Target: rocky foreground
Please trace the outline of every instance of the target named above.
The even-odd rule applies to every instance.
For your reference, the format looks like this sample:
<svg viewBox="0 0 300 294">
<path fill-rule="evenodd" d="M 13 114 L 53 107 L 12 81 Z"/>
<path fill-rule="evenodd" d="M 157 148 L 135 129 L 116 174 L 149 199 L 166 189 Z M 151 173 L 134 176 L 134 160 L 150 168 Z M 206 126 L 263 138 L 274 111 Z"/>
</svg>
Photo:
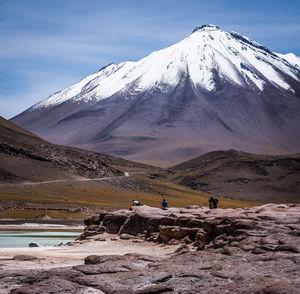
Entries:
<svg viewBox="0 0 300 294">
<path fill-rule="evenodd" d="M 211 210 L 194 206 L 183 208 L 172 208 L 165 210 L 149 207 L 135 207 L 130 210 L 104 211 L 85 220 L 86 228 L 79 242 L 94 242 L 108 238 L 116 240 L 127 240 L 137 243 L 141 246 L 150 242 L 160 243 L 164 246 L 174 246 L 174 254 L 163 257 L 133 253 L 122 255 L 91 255 L 86 257 L 82 265 L 56 268 L 49 270 L 29 271 L 20 275 L 19 282 L 22 286 L 10 293 L 108 293 L 226 293 L 289 294 L 300 293 L 300 244 L 299 240 L 300 230 L 300 205 L 267 204 L 259 207 L 239 209 Z M 10 273 L 2 273 L 2 277 Z"/>
</svg>

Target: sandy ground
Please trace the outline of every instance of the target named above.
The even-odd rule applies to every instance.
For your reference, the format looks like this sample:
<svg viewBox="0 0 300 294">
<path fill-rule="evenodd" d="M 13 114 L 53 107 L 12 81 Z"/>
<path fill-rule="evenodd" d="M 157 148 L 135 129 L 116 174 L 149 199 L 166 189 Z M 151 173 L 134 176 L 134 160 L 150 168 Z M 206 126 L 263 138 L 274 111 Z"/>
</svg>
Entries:
<svg viewBox="0 0 300 294">
<path fill-rule="evenodd" d="M 73 246 L 66 246 L 54 247 L 54 246 L 27 248 L 0 248 L 0 271 L 5 270 L 10 270 L 18 268 L 21 269 L 47 269 L 55 267 L 76 265 L 84 263 L 84 258 L 89 255 L 122 255 L 128 253 L 138 253 L 161 257 L 166 257 L 174 252 L 179 246 L 170 246 L 162 244 L 150 243 L 151 242 L 136 243 L 131 240 L 122 240 L 112 241 L 111 238 L 115 238 L 115 235 L 104 234 L 100 236 L 106 237 L 106 241 L 95 241 L 79 243 Z M 12 260 L 13 257 L 22 254 L 32 255 L 39 258 L 39 260 L 29 261 L 22 261 Z"/>
<path fill-rule="evenodd" d="M 76 243 L 72 246 L 65 245 L 57 247 L 53 246 L 26 248 L 0 248 L 0 277 L 8 274 L 8 278 L 0 279 L 0 294 L 4 294 L 9 293 L 11 289 L 19 287 L 14 277 L 13 279 L 13 273 L 17 271 L 40 270 L 46 270 L 58 267 L 73 266 L 81 264 L 84 264 L 84 258 L 90 255 L 121 255 L 129 253 L 137 253 L 150 255 L 160 257 L 169 257 L 179 246 L 173 246 L 140 241 L 141 243 L 131 240 L 110 240 L 116 238 L 116 235 L 111 235 L 106 233 L 95 237 L 96 238 L 103 237 L 107 241 L 96 241 L 92 238 L 88 241 L 86 240 Z M 38 257 L 38 260 L 26 261 L 14 260 L 13 257 L 17 255 L 25 255 L 23 254 Z M 9 272 L 11 272 L 11 278 L 9 278 Z"/>
</svg>

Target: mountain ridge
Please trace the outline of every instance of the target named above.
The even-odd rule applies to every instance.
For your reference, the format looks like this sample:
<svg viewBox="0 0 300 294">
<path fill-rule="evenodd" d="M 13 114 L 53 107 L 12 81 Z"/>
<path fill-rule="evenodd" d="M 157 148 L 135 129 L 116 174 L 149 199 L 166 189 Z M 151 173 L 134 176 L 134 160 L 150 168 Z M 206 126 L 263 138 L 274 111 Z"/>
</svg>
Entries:
<svg viewBox="0 0 300 294">
<path fill-rule="evenodd" d="M 69 145 L 119 156 L 129 159 L 166 167 L 209 151 L 232 148 L 254 153 L 267 153 L 278 154 L 300 152 L 300 139 L 294 135 L 300 132 L 300 72 L 298 68 L 264 46 L 241 34 L 223 32 L 215 25 L 204 25 L 195 29 L 193 33 L 181 41 L 167 48 L 156 51 L 136 62 L 130 61 L 106 66 L 98 72 L 86 77 L 79 82 L 51 96 L 11 120 L 17 124 L 54 143 Z"/>
<path fill-rule="evenodd" d="M 188 40 L 188 39 L 193 37 L 192 35 L 196 33 L 203 33 L 202 38 L 207 37 L 213 38 L 210 33 L 214 31 L 219 31 L 223 33 L 218 26 L 212 25 L 203 25 L 194 29 L 191 35 L 186 38 L 178 43 L 167 48 L 155 51 L 146 57 L 137 62 L 129 61 L 122 62 L 119 64 L 110 63 L 99 70 L 99 71 L 84 78 L 79 82 L 72 85 L 66 88 L 70 91 L 69 96 L 65 97 L 64 94 L 64 90 L 54 94 L 49 97 L 56 96 L 56 94 L 62 93 L 62 98 L 66 98 L 67 100 L 63 100 L 53 101 L 53 106 L 58 102 L 62 102 L 66 101 L 71 98 L 73 98 L 79 93 L 74 94 L 72 91 L 75 85 L 80 87 L 85 82 L 86 87 L 90 82 L 96 78 L 99 78 L 98 74 L 102 73 L 105 75 L 113 73 L 120 70 L 124 68 L 129 67 L 129 71 L 131 71 L 134 65 L 157 53 L 161 53 L 167 49 L 177 45 Z M 287 61 L 292 60 L 286 56 L 288 56 L 274 53 L 264 46 L 237 32 L 225 33 L 231 36 L 247 45 L 249 45 L 266 52 L 273 56 L 274 58 L 279 57 Z M 39 107 L 47 106 L 46 102 L 48 98 L 40 102 L 33 106 L 33 110 Z M 247 71 L 251 71 L 251 69 L 247 67 L 247 65 L 242 64 L 241 67 Z M 115 93 L 110 93 L 106 96 L 108 97 L 117 92 L 114 89 Z M 82 88 L 84 93 L 85 87 Z M 236 55 L 236 52 L 232 53 Z M 208 87 L 207 90 L 211 90 Z M 83 99 L 81 98 L 79 101 Z"/>
</svg>

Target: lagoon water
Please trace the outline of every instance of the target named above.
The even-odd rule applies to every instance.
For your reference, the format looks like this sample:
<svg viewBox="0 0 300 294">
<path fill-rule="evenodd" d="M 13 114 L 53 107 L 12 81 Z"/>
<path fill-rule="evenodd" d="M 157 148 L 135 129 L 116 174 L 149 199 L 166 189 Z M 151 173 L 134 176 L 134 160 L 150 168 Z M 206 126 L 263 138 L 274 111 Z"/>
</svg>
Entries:
<svg viewBox="0 0 300 294">
<path fill-rule="evenodd" d="M 20 231 L 14 230 L 10 231 L 9 230 L 5 231 L 0 231 L 0 248 L 13 248 L 28 247 L 29 243 L 37 243 L 44 246 L 52 246 L 61 243 L 61 242 L 66 243 L 75 240 L 81 234 L 80 232 L 50 231 L 36 231 L 38 230 L 30 231 Z"/>
</svg>

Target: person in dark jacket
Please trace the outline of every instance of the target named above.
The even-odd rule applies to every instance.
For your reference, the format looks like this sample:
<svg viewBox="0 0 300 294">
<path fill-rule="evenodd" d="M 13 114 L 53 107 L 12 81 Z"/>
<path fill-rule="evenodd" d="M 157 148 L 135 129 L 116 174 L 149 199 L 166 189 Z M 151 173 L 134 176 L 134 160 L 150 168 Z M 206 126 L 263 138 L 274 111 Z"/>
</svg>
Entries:
<svg viewBox="0 0 300 294">
<path fill-rule="evenodd" d="M 210 209 L 214 209 L 217 208 L 218 203 L 218 199 L 215 197 L 211 197 L 209 200 L 209 207 Z"/>
<path fill-rule="evenodd" d="M 162 204 L 161 202 L 161 207 L 162 209 L 166 209 L 168 207 L 168 203 L 167 203 L 166 199 L 163 199 Z"/>
</svg>

